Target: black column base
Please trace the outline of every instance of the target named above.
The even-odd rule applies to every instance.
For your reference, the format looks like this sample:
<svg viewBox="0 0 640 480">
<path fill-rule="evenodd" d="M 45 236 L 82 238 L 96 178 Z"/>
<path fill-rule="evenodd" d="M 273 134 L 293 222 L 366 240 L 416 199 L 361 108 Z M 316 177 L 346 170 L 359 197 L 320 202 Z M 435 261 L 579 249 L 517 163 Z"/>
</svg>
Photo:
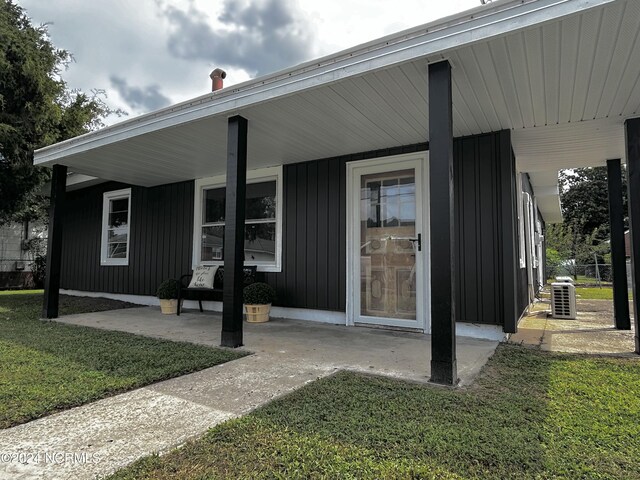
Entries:
<svg viewBox="0 0 640 480">
<path fill-rule="evenodd" d="M 457 374 L 457 362 L 455 359 L 453 363 L 431 360 L 431 376 L 430 381 L 442 385 L 453 386 L 457 385 L 458 381 Z"/>
<path fill-rule="evenodd" d="M 630 319 L 629 317 L 623 318 L 615 317 L 614 322 L 615 320 L 615 328 L 618 330 L 628 331 L 631 330 L 631 326 Z"/>
<path fill-rule="evenodd" d="M 635 353 L 639 355 L 640 355 L 640 338 L 639 338 L 636 333 L 635 340 Z"/>
<path fill-rule="evenodd" d="M 242 329 L 238 331 L 222 331 L 221 338 L 221 346 L 231 348 L 235 348 L 243 346 L 243 334 Z"/>
<path fill-rule="evenodd" d="M 49 304 L 43 309 L 41 319 L 45 321 L 46 321 L 59 318 L 58 317 L 58 312 L 59 308 L 57 304 L 53 305 Z"/>
</svg>

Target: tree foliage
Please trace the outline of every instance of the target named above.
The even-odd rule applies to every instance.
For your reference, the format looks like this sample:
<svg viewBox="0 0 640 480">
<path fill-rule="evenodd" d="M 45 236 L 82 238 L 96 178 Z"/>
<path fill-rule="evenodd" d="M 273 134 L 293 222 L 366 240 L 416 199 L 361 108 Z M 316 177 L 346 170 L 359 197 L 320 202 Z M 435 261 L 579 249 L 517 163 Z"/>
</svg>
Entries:
<svg viewBox="0 0 640 480">
<path fill-rule="evenodd" d="M 606 167 L 593 167 L 562 171 L 559 176 L 561 202 L 564 220 L 563 224 L 549 226 L 546 233 L 546 239 L 548 248 L 547 252 L 553 256 L 557 255 L 568 269 L 570 264 L 566 260 L 571 260 L 573 266 L 594 263 L 594 255 L 598 257 L 598 262 L 603 262 L 610 249 L 608 241 L 610 237 L 610 228 L 608 206 L 608 192 L 607 171 Z M 626 191 L 623 190 L 624 209 L 626 213 Z M 623 184 L 627 182 L 623 179 Z"/>
<path fill-rule="evenodd" d="M 610 231 L 608 207 L 608 194 L 607 171 L 606 167 L 592 167 L 570 170 L 561 172 L 559 177 L 561 193 L 561 201 L 565 225 L 570 226 L 578 236 L 583 236 L 596 234 L 598 238 L 608 238 Z"/>
<path fill-rule="evenodd" d="M 33 166 L 33 150 L 67 139 L 100 127 L 105 116 L 115 112 L 104 103 L 101 92 L 95 90 L 89 95 L 79 91 L 69 89 L 60 75 L 73 59 L 70 53 L 54 47 L 49 38 L 46 25 L 34 26 L 23 9 L 11 0 L 0 0 L 0 224 L 8 221 L 38 218 L 43 216 L 42 204 L 46 205 L 40 195 L 40 190 L 49 178 L 50 170 Z"/>
</svg>

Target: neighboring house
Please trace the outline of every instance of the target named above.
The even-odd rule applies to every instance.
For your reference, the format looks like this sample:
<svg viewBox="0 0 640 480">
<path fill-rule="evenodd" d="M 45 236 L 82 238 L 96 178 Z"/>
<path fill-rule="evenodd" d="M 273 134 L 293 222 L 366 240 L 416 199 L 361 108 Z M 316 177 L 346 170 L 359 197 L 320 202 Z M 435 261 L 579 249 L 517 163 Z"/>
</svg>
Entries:
<svg viewBox="0 0 640 480">
<path fill-rule="evenodd" d="M 32 270 L 34 258 L 38 253 L 46 254 L 46 228 L 42 222 L 24 222 L 14 222 L 0 226 L 0 289 L 17 288 L 24 288 L 33 286 Z"/>
<path fill-rule="evenodd" d="M 232 287 L 244 259 L 278 292 L 275 315 L 350 325 L 377 325 L 432 333 L 432 375 L 455 366 L 454 320 L 459 334 L 497 338 L 516 330 L 518 321 L 544 280 L 544 224 L 561 221 L 557 174 L 558 169 L 605 164 L 605 160 L 626 158 L 625 121 L 634 115 L 640 103 L 640 2 L 620 0 L 514 0 L 496 2 L 285 70 L 224 89 L 39 150 L 34 163 L 54 167 L 54 197 L 64 196 L 64 168 L 104 180 L 87 188 L 77 183 L 54 218 L 62 221 L 60 286 L 69 294 L 106 294 L 150 304 L 160 281 L 185 274 L 201 264 L 225 265 L 225 302 L 207 305 L 223 312 L 222 344 L 232 346 L 243 343 L 238 290 Z M 56 316 L 54 288 L 45 303 L 45 315 Z M 245 221 L 244 250 L 238 234 Z M 245 215 L 240 201 L 246 186 Z M 450 371 L 442 379 L 451 384 Z"/>
</svg>

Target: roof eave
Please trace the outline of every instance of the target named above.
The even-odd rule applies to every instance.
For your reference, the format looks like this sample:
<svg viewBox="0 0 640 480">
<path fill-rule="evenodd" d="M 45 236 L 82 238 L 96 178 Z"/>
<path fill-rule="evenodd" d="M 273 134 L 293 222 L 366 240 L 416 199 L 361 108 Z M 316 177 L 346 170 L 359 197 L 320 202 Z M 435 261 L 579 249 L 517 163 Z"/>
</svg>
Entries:
<svg viewBox="0 0 640 480">
<path fill-rule="evenodd" d="M 483 6 L 448 17 L 291 68 L 246 82 L 147 114 L 37 150 L 34 157 L 34 164 L 52 164 L 65 157 L 136 136 L 215 115 L 229 115 L 237 113 L 243 108 L 288 95 L 419 58 L 439 56 L 444 59 L 447 51 L 503 35 L 515 30 L 555 20 L 571 14 L 605 5 L 616 0 L 511 0 Z"/>
</svg>

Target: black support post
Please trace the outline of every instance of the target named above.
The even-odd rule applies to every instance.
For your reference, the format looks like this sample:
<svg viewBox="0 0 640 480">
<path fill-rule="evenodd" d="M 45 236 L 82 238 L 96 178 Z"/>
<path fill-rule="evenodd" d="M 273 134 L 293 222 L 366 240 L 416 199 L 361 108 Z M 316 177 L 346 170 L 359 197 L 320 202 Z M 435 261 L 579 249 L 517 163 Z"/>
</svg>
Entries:
<svg viewBox="0 0 640 480">
<path fill-rule="evenodd" d="M 632 284 L 633 304 L 635 331 L 635 352 L 640 354 L 640 322 L 639 318 L 640 304 L 640 118 L 630 119 L 625 122 L 625 134 L 627 158 L 628 178 L 628 204 L 630 231 Z"/>
<path fill-rule="evenodd" d="M 447 60 L 429 65 L 429 160 L 430 182 L 430 212 L 431 306 L 431 345 L 432 349 L 431 368 L 431 382 L 454 386 L 458 382 L 457 373 L 455 323 L 456 319 L 455 304 L 455 277 L 457 266 L 455 251 L 454 184 L 451 67 Z"/>
<path fill-rule="evenodd" d="M 243 268 L 244 264 L 244 246 L 246 179 L 247 141 L 248 123 L 246 119 L 240 116 L 235 116 L 228 119 L 227 171 L 224 244 L 224 265 L 223 310 L 221 345 L 234 348 L 243 345 L 243 300 L 242 296 L 244 280 Z"/>
<path fill-rule="evenodd" d="M 616 328 L 622 330 L 629 330 L 631 327 L 630 323 L 628 290 L 624 233 L 623 202 L 623 189 L 621 163 L 620 159 L 607 160 L 608 193 L 609 199 L 610 235 L 613 282 L 614 319 Z"/>
<path fill-rule="evenodd" d="M 42 317 L 50 319 L 58 317 L 59 311 L 59 295 L 61 266 L 63 217 L 65 206 L 67 167 L 63 165 L 54 165 L 52 171 L 48 234 L 46 273 L 44 289 L 44 297 Z"/>
</svg>

